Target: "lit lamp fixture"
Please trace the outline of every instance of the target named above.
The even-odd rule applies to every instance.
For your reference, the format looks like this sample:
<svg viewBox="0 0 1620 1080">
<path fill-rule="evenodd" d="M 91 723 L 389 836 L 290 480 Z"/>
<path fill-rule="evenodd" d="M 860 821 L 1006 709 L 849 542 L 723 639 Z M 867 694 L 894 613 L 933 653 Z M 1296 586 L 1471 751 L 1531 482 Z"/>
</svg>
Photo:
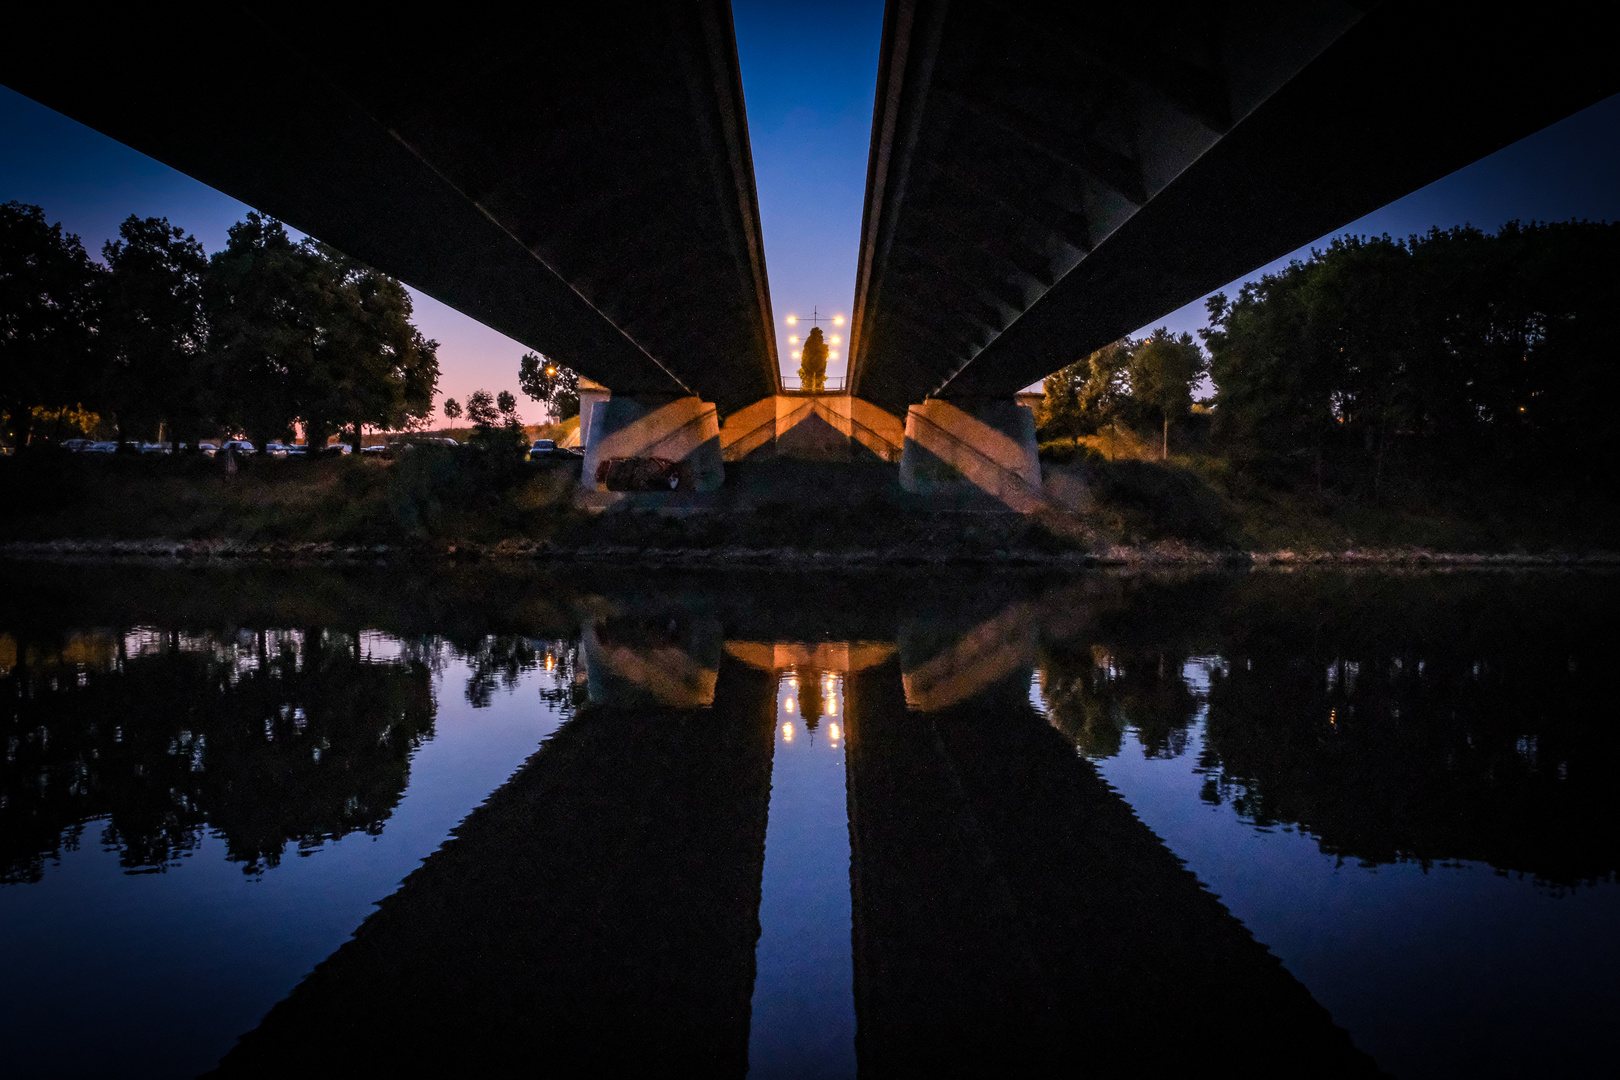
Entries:
<svg viewBox="0 0 1620 1080">
<path fill-rule="evenodd" d="M 792 359 L 797 360 L 801 359 L 801 352 L 796 350 L 795 350 L 790 353 Z"/>
<path fill-rule="evenodd" d="M 828 360 L 838 360 L 838 355 L 836 351 L 829 351 L 828 356 Z"/>
<path fill-rule="evenodd" d="M 835 345 L 840 344 L 841 340 L 839 336 L 833 335 L 829 337 L 829 342 Z"/>
<path fill-rule="evenodd" d="M 844 317 L 840 315 L 836 315 L 833 320 L 834 325 L 843 325 L 844 321 Z"/>
<path fill-rule="evenodd" d="M 796 344 L 800 341 L 797 335 L 791 335 L 787 338 L 790 344 Z"/>
<path fill-rule="evenodd" d="M 791 314 L 786 317 L 786 322 L 790 325 L 796 324 L 797 320 L 796 316 Z"/>
</svg>

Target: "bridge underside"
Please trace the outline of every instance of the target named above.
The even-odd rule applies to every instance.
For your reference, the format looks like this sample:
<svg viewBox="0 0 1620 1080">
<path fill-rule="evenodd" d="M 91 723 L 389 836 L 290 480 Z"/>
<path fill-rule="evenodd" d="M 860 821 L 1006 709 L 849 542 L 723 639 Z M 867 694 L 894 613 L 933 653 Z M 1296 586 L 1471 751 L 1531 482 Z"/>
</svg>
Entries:
<svg viewBox="0 0 1620 1080">
<path fill-rule="evenodd" d="M 0 81 L 386 272 L 621 393 L 697 395 L 729 412 L 778 390 L 777 357 L 730 6 L 720 0 L 693 3 L 547 6 L 495 19 L 468 15 L 421 21 L 302 4 L 245 8 L 98 11 L 92 19 L 68 7 L 41 5 L 12 15 L 0 54 Z"/>
<path fill-rule="evenodd" d="M 1620 72 L 1574 6 L 1556 4 L 1516 21 L 1462 17 L 1441 4 L 1265 3 L 1086 5 L 892 0 L 886 12 L 850 351 L 852 392 L 893 411 L 931 396 L 1004 397 L 1102 345 L 1310 241 L 1620 89 Z"/>
</svg>

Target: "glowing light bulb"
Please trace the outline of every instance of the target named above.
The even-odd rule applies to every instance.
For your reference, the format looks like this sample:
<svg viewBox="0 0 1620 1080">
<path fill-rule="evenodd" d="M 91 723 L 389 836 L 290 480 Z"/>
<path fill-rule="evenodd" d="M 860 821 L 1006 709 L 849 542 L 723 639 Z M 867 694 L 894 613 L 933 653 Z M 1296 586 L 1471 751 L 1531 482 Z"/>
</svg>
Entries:
<svg viewBox="0 0 1620 1080">
<path fill-rule="evenodd" d="M 792 315 L 787 315 L 786 322 L 791 325 L 796 324 L 797 320 L 796 316 Z"/>
<path fill-rule="evenodd" d="M 840 315 L 834 317 L 833 322 L 836 325 L 843 325 L 844 321 L 844 317 Z"/>
<path fill-rule="evenodd" d="M 829 339 L 830 343 L 835 345 L 840 343 L 842 341 L 838 335 L 832 335 Z"/>
<path fill-rule="evenodd" d="M 796 360 L 801 359 L 801 352 L 796 350 L 791 352 L 791 358 Z"/>
<path fill-rule="evenodd" d="M 796 344 L 800 341 L 797 335 L 790 335 L 788 339 L 790 344 Z"/>
<path fill-rule="evenodd" d="M 828 356 L 828 360 L 834 360 L 838 359 L 838 353 L 835 351 L 829 351 Z"/>
</svg>

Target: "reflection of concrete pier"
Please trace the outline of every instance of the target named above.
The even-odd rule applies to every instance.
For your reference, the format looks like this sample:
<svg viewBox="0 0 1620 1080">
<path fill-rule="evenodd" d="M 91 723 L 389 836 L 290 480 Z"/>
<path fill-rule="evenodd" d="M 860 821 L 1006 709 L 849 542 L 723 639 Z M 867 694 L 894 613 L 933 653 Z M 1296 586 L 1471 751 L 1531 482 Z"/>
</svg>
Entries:
<svg viewBox="0 0 1620 1080">
<path fill-rule="evenodd" d="M 705 1076 L 740 1076 L 745 1073 L 774 722 L 770 678 L 741 664 L 724 661 L 712 711 L 588 708 L 569 722 L 358 930 L 354 939 L 327 960 L 226 1057 L 224 1075 L 494 1075 L 538 1074 L 663 1075 L 675 1069 Z"/>
</svg>

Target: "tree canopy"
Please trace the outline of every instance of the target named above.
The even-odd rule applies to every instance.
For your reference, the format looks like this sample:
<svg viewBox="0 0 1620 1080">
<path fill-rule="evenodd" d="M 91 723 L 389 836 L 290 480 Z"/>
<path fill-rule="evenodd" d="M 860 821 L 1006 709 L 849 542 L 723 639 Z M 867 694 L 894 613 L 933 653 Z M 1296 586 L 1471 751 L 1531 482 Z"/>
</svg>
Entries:
<svg viewBox="0 0 1620 1080">
<path fill-rule="evenodd" d="M 0 206 L 0 405 L 12 438 L 20 445 L 30 438 L 35 408 L 57 408 L 91 400 L 100 382 L 102 355 L 96 345 L 103 270 L 89 259 L 78 237 L 63 231 L 60 224 L 47 225 L 42 208 L 10 201 Z"/>
<path fill-rule="evenodd" d="M 312 240 L 296 242 L 279 222 L 253 211 L 230 229 L 225 249 L 208 258 L 196 240 L 163 218 L 128 218 L 102 252 L 106 268 L 89 260 L 77 238 L 46 222 L 41 208 L 11 202 L 0 207 L 0 403 L 12 441 L 26 445 L 38 417 L 86 417 L 88 408 L 112 417 L 122 439 L 150 439 L 167 430 L 171 441 L 193 443 L 204 428 L 244 434 L 258 442 L 285 437 L 301 422 L 311 442 L 322 445 L 333 428 L 348 427 L 357 441 L 364 426 L 391 428 L 416 425 L 430 414 L 438 380 L 437 346 L 413 326 L 411 296 L 400 282 Z"/>
<path fill-rule="evenodd" d="M 1303 458 L 1367 475 L 1375 487 L 1393 443 L 1442 465 L 1493 459 L 1504 467 L 1538 467 L 1556 459 L 1564 470 L 1612 477 L 1620 456 L 1611 414 L 1620 386 L 1620 224 L 1581 222 L 1525 225 L 1514 221 L 1493 235 L 1466 226 L 1405 239 L 1344 237 L 1281 271 L 1244 286 L 1234 301 L 1221 294 L 1209 300 L 1211 373 L 1216 386 L 1216 432 L 1228 452 L 1245 461 L 1278 464 Z"/>
<path fill-rule="evenodd" d="M 818 327 L 813 327 L 801 348 L 801 362 L 799 372 L 802 390 L 819 392 L 824 389 L 828 351 L 822 330 Z"/>
<path fill-rule="evenodd" d="M 579 379 L 577 373 L 531 351 L 520 358 L 519 387 L 529 398 L 547 405 L 556 423 L 580 414 Z"/>
</svg>

